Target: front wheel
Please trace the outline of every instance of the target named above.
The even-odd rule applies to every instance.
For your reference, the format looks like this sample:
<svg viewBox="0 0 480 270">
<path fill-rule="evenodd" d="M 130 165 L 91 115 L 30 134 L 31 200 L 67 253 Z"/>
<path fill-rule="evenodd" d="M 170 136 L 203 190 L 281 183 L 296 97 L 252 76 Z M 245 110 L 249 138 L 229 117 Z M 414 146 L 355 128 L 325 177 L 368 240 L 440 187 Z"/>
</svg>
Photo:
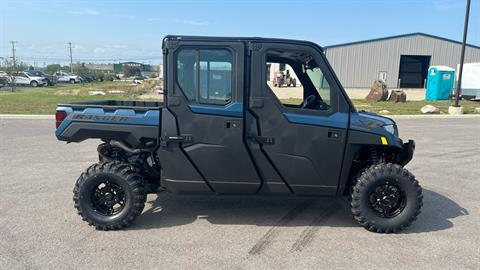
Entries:
<svg viewBox="0 0 480 270">
<path fill-rule="evenodd" d="M 92 226 L 99 230 L 114 230 L 123 228 L 129 226 L 143 210 L 146 199 L 146 193 L 142 177 L 136 173 L 135 169 L 128 164 L 116 162 L 102 162 L 91 166 L 85 171 L 81 175 L 77 181 L 73 193 L 74 205 L 82 219 Z"/>
<path fill-rule="evenodd" d="M 73 84 L 75 84 L 76 83 L 74 79 L 70 79 L 70 83 Z"/>
<path fill-rule="evenodd" d="M 32 87 L 38 87 L 38 85 L 39 85 L 37 81 L 31 81 L 30 84 Z"/>
<path fill-rule="evenodd" d="M 416 179 L 410 172 L 399 165 L 388 163 L 386 164 L 375 164 L 363 171 L 356 181 L 351 194 L 351 210 L 354 217 L 358 223 L 370 231 L 381 233 L 387 233 L 398 232 L 409 226 L 417 217 L 423 204 L 423 197 L 421 187 Z"/>
</svg>

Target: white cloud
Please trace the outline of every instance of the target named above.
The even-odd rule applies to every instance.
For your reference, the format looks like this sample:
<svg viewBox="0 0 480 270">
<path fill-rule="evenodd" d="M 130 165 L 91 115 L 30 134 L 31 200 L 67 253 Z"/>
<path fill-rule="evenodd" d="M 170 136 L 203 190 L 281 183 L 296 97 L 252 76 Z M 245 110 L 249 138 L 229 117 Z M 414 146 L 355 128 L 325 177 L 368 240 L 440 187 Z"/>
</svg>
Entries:
<svg viewBox="0 0 480 270">
<path fill-rule="evenodd" d="M 127 46 L 122 44 L 108 44 L 103 46 L 106 48 L 113 49 L 122 49 L 127 48 Z"/>
<path fill-rule="evenodd" d="M 183 20 L 185 21 L 181 21 L 185 24 L 187 24 L 195 26 L 202 26 L 207 25 L 210 23 L 207 21 L 197 21 L 187 20 Z"/>
<path fill-rule="evenodd" d="M 98 48 L 94 48 L 93 52 L 96 54 L 102 54 L 106 52 L 107 51 L 106 49 L 101 47 L 96 47 Z"/>
<path fill-rule="evenodd" d="M 107 44 L 100 47 L 97 47 L 93 48 L 93 52 L 96 54 L 102 54 L 107 53 L 116 54 L 120 53 L 119 49 L 126 49 L 127 47 L 126 45 L 120 44 Z"/>
<path fill-rule="evenodd" d="M 69 11 L 70 14 L 80 15 L 97 16 L 101 15 L 101 13 L 96 10 L 88 8 L 81 8 L 83 9 L 73 10 Z"/>
<path fill-rule="evenodd" d="M 206 21 L 201 21 L 189 20 L 185 20 L 173 19 L 172 22 L 181 23 L 194 26 L 205 26 L 210 24 L 210 22 Z"/>
<path fill-rule="evenodd" d="M 462 1 L 441 0 L 440 0 L 433 2 L 434 8 L 442 10 L 446 10 L 463 8 L 465 7 L 465 3 Z"/>
<path fill-rule="evenodd" d="M 156 21 L 160 21 L 160 18 L 159 18 L 153 17 L 155 18 L 148 18 L 147 21 L 150 22 Z"/>
</svg>

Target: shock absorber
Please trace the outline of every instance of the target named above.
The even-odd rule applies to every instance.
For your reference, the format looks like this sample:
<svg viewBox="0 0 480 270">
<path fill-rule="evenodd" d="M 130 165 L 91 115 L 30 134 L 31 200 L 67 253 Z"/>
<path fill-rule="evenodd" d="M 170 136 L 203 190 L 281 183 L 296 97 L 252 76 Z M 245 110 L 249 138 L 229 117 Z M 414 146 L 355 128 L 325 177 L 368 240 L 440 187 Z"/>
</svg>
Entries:
<svg viewBox="0 0 480 270">
<path fill-rule="evenodd" d="M 377 148 L 373 147 L 369 148 L 369 151 L 368 151 L 371 163 L 372 164 L 384 163 L 385 161 L 385 156 L 380 153 L 379 152 Z"/>
</svg>

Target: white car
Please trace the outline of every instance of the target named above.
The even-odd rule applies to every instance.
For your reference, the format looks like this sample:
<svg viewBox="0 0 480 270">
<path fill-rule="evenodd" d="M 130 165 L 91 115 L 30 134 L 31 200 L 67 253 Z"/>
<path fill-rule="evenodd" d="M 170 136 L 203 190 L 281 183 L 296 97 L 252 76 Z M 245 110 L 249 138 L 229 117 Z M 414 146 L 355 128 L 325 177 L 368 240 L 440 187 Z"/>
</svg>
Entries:
<svg viewBox="0 0 480 270">
<path fill-rule="evenodd" d="M 57 78 L 57 82 L 72 83 L 70 84 L 80 83 L 82 79 L 80 76 L 73 73 L 69 73 L 61 71 L 58 71 L 54 74 Z"/>
<path fill-rule="evenodd" d="M 35 75 L 26 71 L 28 72 L 20 72 L 12 74 L 13 79 L 14 78 L 16 86 L 17 85 L 29 85 L 33 87 L 43 86 L 47 84 L 47 81 L 45 77 Z"/>
</svg>

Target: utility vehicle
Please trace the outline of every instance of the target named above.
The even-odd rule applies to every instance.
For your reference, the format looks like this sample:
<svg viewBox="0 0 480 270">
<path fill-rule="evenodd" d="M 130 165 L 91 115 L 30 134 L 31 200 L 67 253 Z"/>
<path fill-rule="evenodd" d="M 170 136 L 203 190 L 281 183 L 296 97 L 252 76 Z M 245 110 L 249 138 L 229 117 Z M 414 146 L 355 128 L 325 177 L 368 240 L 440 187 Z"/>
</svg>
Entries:
<svg viewBox="0 0 480 270">
<path fill-rule="evenodd" d="M 56 113 L 56 136 L 61 141 L 78 142 L 94 138 L 104 141 L 97 147 L 99 162 L 92 165 L 81 174 L 76 183 L 73 198 L 75 207 L 85 221 L 101 230 L 121 229 L 131 224 L 144 208 L 147 193 L 154 193 L 160 190 L 181 194 L 239 194 L 313 196 L 349 196 L 351 200 L 351 211 L 355 219 L 368 230 L 383 233 L 396 232 L 408 226 L 416 219 L 422 205 L 422 191 L 417 179 L 403 167 L 411 160 L 414 150 L 414 141 L 403 142 L 399 137 L 395 122 L 388 118 L 356 110 L 346 94 L 320 47 L 311 42 L 282 39 L 168 36 L 163 39 L 164 91 L 163 102 L 131 101 L 93 101 L 59 104 Z M 287 64 L 291 66 L 303 89 L 303 98 L 294 102 L 277 98 L 277 93 L 267 85 L 266 63 Z"/>
<path fill-rule="evenodd" d="M 283 71 L 277 71 L 279 72 L 275 72 L 273 82 L 274 87 L 280 87 L 284 86 L 289 87 L 296 87 L 296 79 L 291 77 L 292 76 L 286 76 Z"/>
</svg>

